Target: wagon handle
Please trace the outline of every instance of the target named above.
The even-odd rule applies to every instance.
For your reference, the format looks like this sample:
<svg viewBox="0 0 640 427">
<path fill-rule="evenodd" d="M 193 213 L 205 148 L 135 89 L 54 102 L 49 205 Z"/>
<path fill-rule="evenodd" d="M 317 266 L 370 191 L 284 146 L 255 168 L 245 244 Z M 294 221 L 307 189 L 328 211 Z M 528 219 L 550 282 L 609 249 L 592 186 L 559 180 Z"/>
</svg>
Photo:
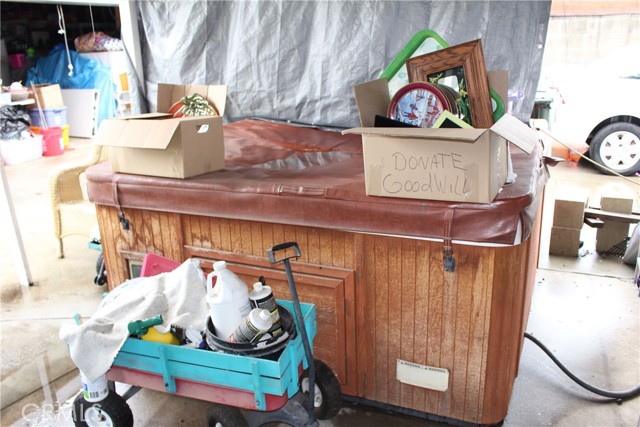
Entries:
<svg viewBox="0 0 640 427">
<path fill-rule="evenodd" d="M 301 253 L 297 243 L 295 242 L 286 242 L 271 247 L 268 251 L 268 257 L 271 264 L 274 264 L 281 261 L 287 260 L 291 258 L 297 258 L 301 256 Z M 285 251 L 290 248 L 293 248 L 294 254 L 287 257 L 276 258 L 275 253 L 278 252 Z"/>
<path fill-rule="evenodd" d="M 293 301 L 293 305 L 296 319 L 298 324 L 298 328 L 302 338 L 302 342 L 309 369 L 308 373 L 309 381 L 309 401 L 307 410 L 311 421 L 311 425 L 318 425 L 315 423 L 314 404 L 315 380 L 315 369 L 313 355 L 305 326 L 299 299 L 296 289 L 294 280 L 290 264 L 290 259 L 300 257 L 301 255 L 297 242 L 286 242 L 271 247 L 267 252 L 270 263 L 273 264 L 282 261 L 284 265 L 287 277 L 288 284 Z M 276 252 L 285 251 L 293 247 L 293 255 L 285 256 L 278 258 L 273 254 Z"/>
</svg>

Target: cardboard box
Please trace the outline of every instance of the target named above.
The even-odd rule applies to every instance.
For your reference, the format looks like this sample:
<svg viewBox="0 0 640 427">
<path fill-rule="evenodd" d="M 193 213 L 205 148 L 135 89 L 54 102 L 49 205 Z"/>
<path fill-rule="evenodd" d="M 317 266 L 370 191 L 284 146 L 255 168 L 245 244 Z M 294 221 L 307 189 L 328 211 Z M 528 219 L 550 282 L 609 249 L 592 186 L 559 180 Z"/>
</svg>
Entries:
<svg viewBox="0 0 640 427">
<path fill-rule="evenodd" d="M 618 222 L 605 219 L 603 227 L 597 230 L 596 239 L 596 251 L 599 253 L 605 253 L 611 251 L 618 253 L 621 248 L 626 248 L 625 240 L 629 237 L 630 231 L 630 224 L 625 222 Z"/>
<path fill-rule="evenodd" d="M 605 211 L 617 212 L 618 213 L 631 214 L 633 206 L 633 199 L 631 198 L 620 197 L 602 196 L 601 199 L 601 209 Z"/>
<path fill-rule="evenodd" d="M 153 113 L 103 120 L 95 138 L 95 143 L 111 147 L 109 151 L 109 159 L 114 172 L 177 178 L 186 178 L 224 168 L 224 147 L 222 117 L 206 116 L 196 116 L 173 118 L 165 112 L 183 96 L 194 93 L 202 94 L 223 115 L 226 98 L 226 86 L 202 86 L 159 84 L 157 98 L 158 113 Z"/>
<path fill-rule="evenodd" d="M 491 203 L 507 180 L 510 170 L 509 141 L 530 155 L 538 140 L 536 132 L 512 116 L 505 115 L 489 129 L 380 128 L 373 128 L 375 115 L 386 115 L 390 99 L 386 79 L 379 79 L 355 86 L 354 90 L 362 127 L 346 130 L 342 133 L 362 134 L 366 188 L 366 195 L 463 202 Z"/>
<path fill-rule="evenodd" d="M 552 227 L 550 238 L 549 250 L 549 254 L 553 255 L 577 257 L 579 253 L 580 243 L 580 237 L 581 229 L 577 229 L 558 227 Z"/>
<path fill-rule="evenodd" d="M 630 224 L 625 222 L 621 222 L 610 220 L 604 220 L 604 226 L 597 230 L 596 243 L 596 251 L 600 253 L 605 253 L 612 250 L 616 252 L 615 245 L 620 245 L 629 237 L 630 231 Z M 603 196 L 601 199 L 601 207 L 603 211 L 615 212 L 628 214 L 632 213 L 633 203 L 633 199 L 629 198 L 619 197 Z"/>
<path fill-rule="evenodd" d="M 58 108 L 66 106 L 63 101 L 60 85 L 56 84 L 44 84 L 42 85 L 35 85 L 32 96 L 36 99 L 39 103 L 40 108 Z"/>
<path fill-rule="evenodd" d="M 557 192 L 555 198 L 554 209 L 553 226 L 557 227 L 579 229 L 583 226 L 584 220 L 584 213 L 588 204 L 589 194 L 589 189 L 575 188 L 571 187 Z"/>
</svg>

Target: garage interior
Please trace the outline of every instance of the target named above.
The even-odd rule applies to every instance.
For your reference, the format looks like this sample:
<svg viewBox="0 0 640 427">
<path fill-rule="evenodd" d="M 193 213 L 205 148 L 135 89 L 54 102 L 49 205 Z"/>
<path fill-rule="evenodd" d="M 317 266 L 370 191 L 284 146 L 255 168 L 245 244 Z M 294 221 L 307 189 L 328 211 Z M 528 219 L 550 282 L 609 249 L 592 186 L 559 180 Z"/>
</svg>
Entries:
<svg viewBox="0 0 640 427">
<path fill-rule="evenodd" d="M 84 318 L 90 317 L 107 288 L 93 285 L 98 252 L 90 248 L 86 238 L 75 236 L 65 237 L 65 258 L 58 259 L 51 229 L 48 176 L 55 169 L 83 161 L 90 155 L 92 140 L 88 138 L 72 138 L 63 156 L 46 157 L 20 165 L 6 167 L 6 177 L 34 282 L 31 287 L 20 286 L 15 275 L 14 249 L 5 238 L 0 245 L 2 320 L 1 326 L 2 354 L 2 425 L 70 425 L 70 401 L 81 385 L 79 376 L 58 333 L 61 325 L 71 321 L 75 312 Z M 634 387 L 639 383 L 640 316 L 639 301 L 634 268 L 623 263 L 619 256 L 600 254 L 595 250 L 597 229 L 585 225 L 581 231 L 582 246 L 578 257 L 565 257 L 548 254 L 556 195 L 575 189 L 589 190 L 591 200 L 617 195 L 632 199 L 635 213 L 638 205 L 638 183 L 600 174 L 587 164 L 568 161 L 549 168 L 550 177 L 544 192 L 539 254 L 526 330 L 539 339 L 577 376 L 601 388 L 620 391 Z M 589 393 L 566 377 L 537 346 L 525 338 L 504 426 L 640 425 L 640 401 L 636 398 L 621 403 Z M 209 403 L 143 389 L 128 400 L 137 425 L 203 425 Z M 467 424 L 414 412 L 346 397 L 343 408 L 337 416 L 319 424 L 329 426 L 377 425 L 388 422 L 401 426 Z M 93 9 L 95 23 L 117 20 L 116 7 L 105 13 L 96 13 L 97 5 Z M 5 6 L 26 7 L 24 3 L 3 2 L 3 32 L 8 27 L 5 22 Z M 57 15 L 48 15 L 46 27 L 57 29 Z M 7 236 L 10 222 L 3 211 L 2 234 Z M 78 28 L 87 29 L 87 15 L 78 18 Z M 118 393 L 126 393 L 127 386 L 118 384 Z M 554 146 L 554 150 L 564 155 L 563 147 Z M 118 31 L 104 23 L 105 31 Z M 65 11 L 67 18 L 74 15 Z"/>
</svg>

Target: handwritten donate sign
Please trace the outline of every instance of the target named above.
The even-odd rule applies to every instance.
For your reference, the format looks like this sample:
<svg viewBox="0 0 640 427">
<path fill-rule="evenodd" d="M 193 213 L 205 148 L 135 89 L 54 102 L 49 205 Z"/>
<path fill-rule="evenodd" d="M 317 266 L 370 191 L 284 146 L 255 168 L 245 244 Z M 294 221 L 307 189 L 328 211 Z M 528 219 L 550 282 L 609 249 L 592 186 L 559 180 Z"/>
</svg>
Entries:
<svg viewBox="0 0 640 427">
<path fill-rule="evenodd" d="M 461 197 L 468 195 L 471 191 L 471 186 L 466 175 L 462 155 L 454 152 L 444 153 L 439 152 L 420 155 L 411 155 L 399 152 L 393 152 L 390 157 L 391 170 L 387 170 L 382 179 L 382 188 L 384 192 L 390 195 L 405 193 L 414 194 L 418 197 L 429 197 L 437 194 L 444 196 L 453 195 Z"/>
</svg>

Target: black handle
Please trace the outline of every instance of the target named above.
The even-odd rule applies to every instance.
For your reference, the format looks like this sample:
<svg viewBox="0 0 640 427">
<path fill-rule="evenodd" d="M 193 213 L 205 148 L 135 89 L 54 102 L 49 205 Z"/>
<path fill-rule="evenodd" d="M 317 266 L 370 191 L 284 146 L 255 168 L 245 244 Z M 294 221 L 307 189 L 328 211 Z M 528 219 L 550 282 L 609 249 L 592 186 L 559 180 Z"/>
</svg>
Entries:
<svg viewBox="0 0 640 427">
<path fill-rule="evenodd" d="M 267 252 L 270 263 L 273 264 L 283 260 L 293 258 L 297 258 L 301 256 L 301 253 L 299 248 L 297 242 L 285 242 L 271 247 Z M 293 247 L 294 255 L 282 257 L 283 258 L 276 258 L 275 253 L 278 252 L 285 251 Z"/>
</svg>

